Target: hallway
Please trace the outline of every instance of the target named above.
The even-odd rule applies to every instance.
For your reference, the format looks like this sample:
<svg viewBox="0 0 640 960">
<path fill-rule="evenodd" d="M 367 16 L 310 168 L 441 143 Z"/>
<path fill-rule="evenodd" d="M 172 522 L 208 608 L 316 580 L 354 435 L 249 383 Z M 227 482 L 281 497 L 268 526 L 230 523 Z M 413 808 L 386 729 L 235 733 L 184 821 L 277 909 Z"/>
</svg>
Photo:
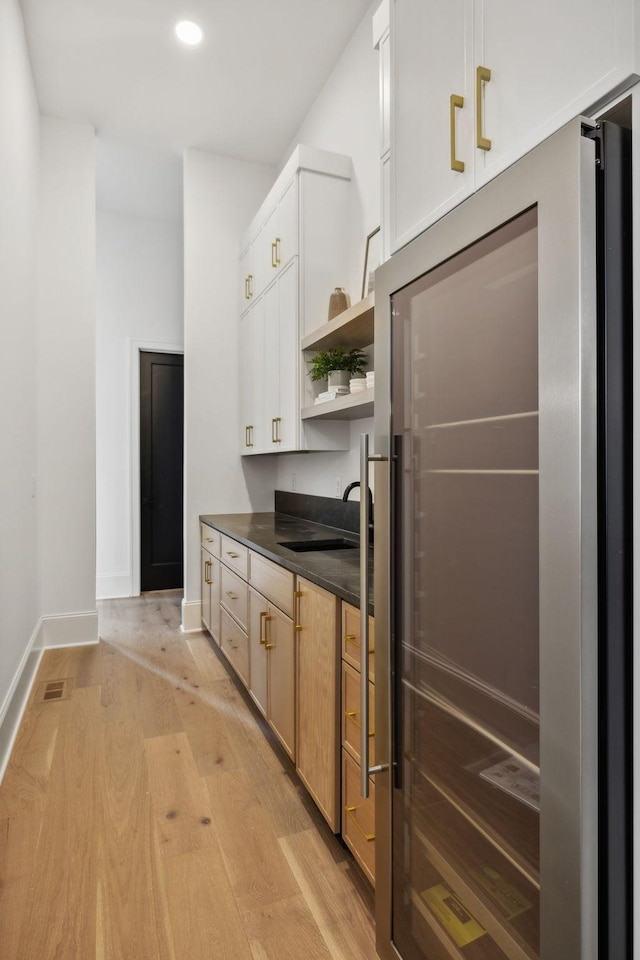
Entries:
<svg viewBox="0 0 640 960">
<path fill-rule="evenodd" d="M 100 645 L 45 652 L 0 792 L 0 939 L 2 960 L 275 960 L 374 960 L 373 893 L 339 840 L 332 835 L 283 754 L 203 634 L 184 635 L 180 631 L 180 591 L 171 591 L 100 603 Z M 68 680 L 61 692 L 54 686 L 51 700 L 42 702 L 45 681 Z"/>
</svg>

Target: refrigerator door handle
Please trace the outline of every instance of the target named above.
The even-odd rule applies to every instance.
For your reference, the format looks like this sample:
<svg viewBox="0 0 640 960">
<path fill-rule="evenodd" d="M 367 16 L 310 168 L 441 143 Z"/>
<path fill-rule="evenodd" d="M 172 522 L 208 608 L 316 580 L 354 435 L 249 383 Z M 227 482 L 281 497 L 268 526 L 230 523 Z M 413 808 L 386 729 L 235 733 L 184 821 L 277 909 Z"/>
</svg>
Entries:
<svg viewBox="0 0 640 960">
<path fill-rule="evenodd" d="M 361 771 L 361 797 L 366 800 L 369 796 L 369 776 L 388 769 L 388 764 L 379 764 L 373 767 L 369 767 L 369 735 L 370 721 L 368 680 L 369 668 L 369 632 L 368 609 L 369 587 L 369 536 L 370 508 L 369 499 L 366 493 L 369 482 L 369 462 L 387 461 L 388 457 L 369 455 L 369 434 L 361 434 L 360 441 L 360 607 L 361 646 L 360 653 L 360 706 L 361 720 L 360 743 Z"/>
</svg>

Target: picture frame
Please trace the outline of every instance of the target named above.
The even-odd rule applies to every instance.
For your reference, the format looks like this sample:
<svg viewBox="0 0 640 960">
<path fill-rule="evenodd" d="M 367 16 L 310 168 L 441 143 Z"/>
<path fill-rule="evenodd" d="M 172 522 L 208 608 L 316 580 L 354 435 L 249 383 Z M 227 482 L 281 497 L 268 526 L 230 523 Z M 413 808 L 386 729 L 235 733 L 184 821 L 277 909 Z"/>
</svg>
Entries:
<svg viewBox="0 0 640 960">
<path fill-rule="evenodd" d="M 366 236 L 362 289 L 361 300 L 370 294 L 374 288 L 374 276 L 376 268 L 380 265 L 381 261 L 380 226 L 379 226 Z"/>
</svg>

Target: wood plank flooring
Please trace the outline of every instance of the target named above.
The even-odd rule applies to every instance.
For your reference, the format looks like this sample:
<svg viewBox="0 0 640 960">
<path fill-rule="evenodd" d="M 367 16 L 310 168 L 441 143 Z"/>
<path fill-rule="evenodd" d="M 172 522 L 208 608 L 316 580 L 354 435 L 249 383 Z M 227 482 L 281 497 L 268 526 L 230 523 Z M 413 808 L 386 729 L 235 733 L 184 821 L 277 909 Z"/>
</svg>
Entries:
<svg viewBox="0 0 640 960">
<path fill-rule="evenodd" d="M 3 960 L 302 960 L 375 960 L 372 892 L 348 852 L 331 833 L 296 776 L 289 761 L 205 634 L 180 634 L 180 593 L 169 591 L 100 603 L 100 645 L 45 652 L 0 791 L 0 955 Z M 37 702 L 42 681 L 72 679 L 70 697 L 64 701 Z"/>
</svg>

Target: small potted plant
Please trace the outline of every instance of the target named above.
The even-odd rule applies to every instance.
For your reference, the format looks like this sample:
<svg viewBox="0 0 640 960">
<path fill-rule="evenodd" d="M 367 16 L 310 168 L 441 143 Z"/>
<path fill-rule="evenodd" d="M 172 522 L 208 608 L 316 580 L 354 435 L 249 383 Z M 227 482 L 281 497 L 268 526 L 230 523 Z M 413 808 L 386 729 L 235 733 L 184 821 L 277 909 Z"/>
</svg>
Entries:
<svg viewBox="0 0 640 960">
<path fill-rule="evenodd" d="M 328 350 L 319 351 L 309 360 L 311 381 L 317 381 L 328 379 L 328 387 L 347 386 L 350 377 L 363 374 L 367 363 L 367 355 L 359 349 L 346 350 L 341 346 L 337 346 Z"/>
</svg>

